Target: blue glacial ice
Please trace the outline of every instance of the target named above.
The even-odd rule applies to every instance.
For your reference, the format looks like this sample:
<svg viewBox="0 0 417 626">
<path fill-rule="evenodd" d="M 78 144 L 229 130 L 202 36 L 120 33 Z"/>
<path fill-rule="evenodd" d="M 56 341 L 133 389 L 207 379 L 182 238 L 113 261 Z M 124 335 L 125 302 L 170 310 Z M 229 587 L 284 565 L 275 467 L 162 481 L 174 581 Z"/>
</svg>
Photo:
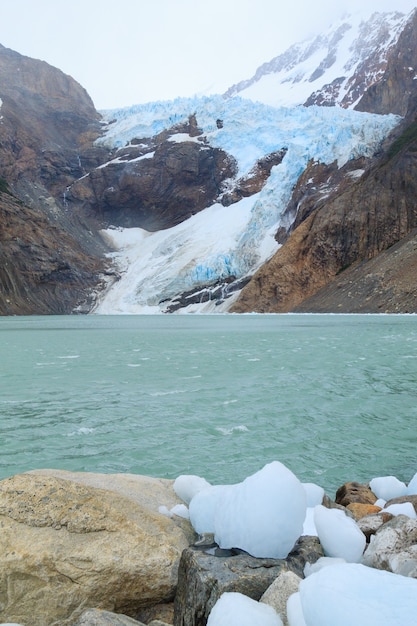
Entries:
<svg viewBox="0 0 417 626">
<path fill-rule="evenodd" d="M 250 275 L 279 248 L 273 236 L 280 224 L 297 180 L 310 160 L 329 164 L 336 161 L 339 167 L 355 157 L 373 155 L 387 135 L 401 119 L 393 115 L 383 116 L 330 107 L 310 107 L 276 108 L 240 98 L 225 99 L 220 96 L 179 99 L 143 104 L 102 113 L 109 122 L 106 132 L 99 142 L 109 147 L 123 147 L 133 139 L 145 139 L 188 119 L 194 113 L 199 127 L 210 145 L 224 150 L 235 158 L 238 164 L 237 178 L 247 175 L 260 157 L 283 148 L 287 150 L 281 164 L 273 167 L 268 180 L 260 192 L 229 207 L 213 205 L 179 225 L 165 231 L 150 233 L 137 229 L 138 244 L 135 248 L 131 236 L 127 251 L 122 231 L 111 231 L 108 235 L 118 250 L 113 257 L 123 268 L 121 280 L 109 290 L 97 308 L 97 312 L 157 312 L 164 309 L 158 303 L 189 290 L 232 276 L 239 278 Z M 215 121 L 220 119 L 223 123 L 220 129 Z"/>
</svg>

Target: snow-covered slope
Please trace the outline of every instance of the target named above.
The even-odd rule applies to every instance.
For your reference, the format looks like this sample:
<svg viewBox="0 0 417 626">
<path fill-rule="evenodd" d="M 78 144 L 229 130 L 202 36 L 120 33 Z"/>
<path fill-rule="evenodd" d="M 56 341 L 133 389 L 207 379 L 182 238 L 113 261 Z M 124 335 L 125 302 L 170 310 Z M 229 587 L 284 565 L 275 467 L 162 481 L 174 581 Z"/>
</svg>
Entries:
<svg viewBox="0 0 417 626">
<path fill-rule="evenodd" d="M 326 32 L 290 47 L 287 51 L 259 67 L 254 76 L 231 87 L 226 93 L 226 97 L 237 95 L 274 106 L 293 106 L 306 103 L 331 106 L 353 107 L 367 88 L 381 77 L 386 67 L 387 59 L 406 23 L 411 18 L 398 12 L 392 13 L 376 13 L 364 20 L 362 13 L 345 17 Z"/>
<path fill-rule="evenodd" d="M 181 295 L 193 293 L 193 301 L 200 299 L 202 303 L 183 307 L 180 311 L 226 311 L 234 298 L 225 298 L 230 292 L 230 284 L 250 275 L 279 248 L 274 237 L 297 180 L 310 159 L 326 163 L 337 161 L 340 167 L 350 159 L 364 155 L 370 157 L 400 118 L 393 116 L 379 116 L 337 108 L 317 107 L 276 108 L 239 98 L 226 99 L 216 96 L 210 98 L 180 99 L 137 106 L 107 113 L 108 121 L 113 120 L 101 142 L 110 147 L 126 145 L 131 139 L 149 137 L 182 121 L 194 113 L 203 134 L 200 139 L 233 155 L 239 164 L 238 178 L 247 174 L 259 158 L 282 148 L 287 150 L 281 164 L 273 167 L 266 183 L 260 192 L 227 207 L 217 203 L 171 229 L 150 233 L 141 229 L 109 229 L 106 235 L 117 250 L 113 256 L 122 276 L 104 295 L 96 308 L 96 313 L 155 313 L 167 311 Z M 218 289 L 220 284 L 224 298 L 210 301 L 211 290 Z M 195 140 L 187 136 L 174 135 L 175 142 Z"/>
</svg>

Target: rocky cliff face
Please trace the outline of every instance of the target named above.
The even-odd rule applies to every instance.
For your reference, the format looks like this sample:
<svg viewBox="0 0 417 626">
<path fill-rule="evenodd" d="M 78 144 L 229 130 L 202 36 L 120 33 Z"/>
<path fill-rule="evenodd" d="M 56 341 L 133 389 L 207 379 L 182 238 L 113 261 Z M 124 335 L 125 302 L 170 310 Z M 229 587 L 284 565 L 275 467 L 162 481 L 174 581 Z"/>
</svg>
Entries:
<svg viewBox="0 0 417 626">
<path fill-rule="evenodd" d="M 100 257 L 92 253 L 86 253 L 81 247 L 77 239 L 57 224 L 53 224 L 42 210 L 28 207 L 8 193 L 0 192 L 0 314 L 5 315 L 55 314 L 68 313 L 76 309 L 80 312 L 87 312 L 93 303 L 88 295 L 101 285 L 101 273 L 106 270 Z"/>
<path fill-rule="evenodd" d="M 100 118 L 86 92 L 73 79 L 45 63 L 31 59 L 0 46 L 0 178 L 1 182 L 0 207 L 0 314 L 68 313 L 78 306 L 84 307 L 87 300 L 87 293 L 100 284 L 99 271 L 106 271 L 102 253 L 105 247 L 91 231 L 91 224 L 67 211 L 63 199 L 66 186 L 82 173 L 82 162 L 100 131 Z"/>
<path fill-rule="evenodd" d="M 417 211 L 415 202 L 417 173 L 417 127 L 416 116 L 417 90 L 414 78 L 417 65 L 417 16 L 413 17 L 400 37 L 395 54 L 391 54 L 383 79 L 368 90 L 359 104 L 358 109 L 384 113 L 391 111 L 407 111 L 404 121 L 387 142 L 382 153 L 370 162 L 352 163 L 343 171 L 312 164 L 299 181 L 288 209 L 293 212 L 294 222 L 289 233 L 279 233 L 283 245 L 269 262 L 258 271 L 242 292 L 240 298 L 233 308 L 235 312 L 255 311 L 266 312 L 308 311 L 313 312 L 417 312 L 417 289 L 415 281 L 415 269 L 417 262 Z"/>
<path fill-rule="evenodd" d="M 113 152 L 94 143 L 102 131 L 101 119 L 86 91 L 70 77 L 43 62 L 28 58 L 0 46 L 0 315 L 88 312 L 93 304 L 95 294 L 103 288 L 108 274 L 112 273 L 104 256 L 107 248 L 99 233 L 100 227 L 110 225 L 139 226 L 152 230 L 170 227 L 210 205 L 219 193 L 222 183 L 235 169 L 234 160 L 221 150 L 211 148 L 197 138 L 200 134 L 195 119 L 146 141 L 134 140 L 130 146 Z M 176 143 L 175 135 L 188 132 L 191 141 Z"/>
<path fill-rule="evenodd" d="M 101 219 L 105 225 L 129 227 L 140 227 L 150 231 L 154 231 L 172 227 L 214 203 L 222 188 L 222 183 L 236 172 L 236 161 L 222 150 L 210 147 L 202 137 L 195 116 L 191 115 L 187 123 L 178 125 L 151 138 L 135 138 L 125 147 L 113 151 L 107 161 L 69 187 L 67 200 L 83 206 L 83 210 Z"/>
</svg>

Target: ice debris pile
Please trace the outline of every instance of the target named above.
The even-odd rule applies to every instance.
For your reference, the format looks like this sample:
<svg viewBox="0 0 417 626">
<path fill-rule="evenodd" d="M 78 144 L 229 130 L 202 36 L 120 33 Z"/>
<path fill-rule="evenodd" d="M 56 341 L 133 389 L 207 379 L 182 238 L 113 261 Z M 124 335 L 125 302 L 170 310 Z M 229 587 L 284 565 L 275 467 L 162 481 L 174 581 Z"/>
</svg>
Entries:
<svg viewBox="0 0 417 626">
<path fill-rule="evenodd" d="M 322 506 L 324 490 L 313 483 L 301 483 L 291 471 L 278 461 L 274 461 L 236 485 L 211 485 L 203 478 L 195 476 L 179 476 L 174 483 L 174 491 L 187 504 L 191 523 L 198 533 L 213 533 L 215 541 L 221 548 L 239 548 L 256 557 L 286 558 L 300 535 L 317 535 L 326 555 L 313 565 L 307 563 L 298 592 L 291 595 L 288 601 L 286 618 L 289 626 L 349 626 L 353 625 L 417 626 L 417 579 L 368 567 L 362 563 L 367 539 L 355 520 L 347 516 L 343 510 Z M 208 626 L 282 626 L 281 616 L 272 608 L 238 593 L 224 593 L 209 614 Z M 373 492 L 378 498 L 377 505 L 383 509 L 387 500 L 406 495 L 417 495 L 417 472 L 408 485 L 391 476 L 374 478 L 370 483 Z M 385 508 L 393 515 L 403 515 L 416 518 L 414 507 L 407 502 Z"/>
</svg>

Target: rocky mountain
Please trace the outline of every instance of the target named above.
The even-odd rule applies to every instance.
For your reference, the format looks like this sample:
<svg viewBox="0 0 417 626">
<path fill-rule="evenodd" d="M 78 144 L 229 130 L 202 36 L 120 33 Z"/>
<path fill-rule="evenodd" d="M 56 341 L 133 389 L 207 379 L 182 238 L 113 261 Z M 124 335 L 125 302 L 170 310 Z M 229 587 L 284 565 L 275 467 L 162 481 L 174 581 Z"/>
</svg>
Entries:
<svg viewBox="0 0 417 626">
<path fill-rule="evenodd" d="M 417 241 L 416 175 L 417 127 L 417 93 L 415 83 L 417 60 L 415 43 L 417 39 L 417 17 L 415 12 L 405 25 L 394 50 L 389 56 L 383 77 L 367 89 L 356 109 L 384 113 L 402 107 L 406 112 L 403 120 L 386 142 L 380 155 L 359 165 L 359 176 L 347 181 L 340 173 L 312 164 L 299 180 L 291 202 L 287 208 L 295 217 L 284 245 L 253 278 L 234 307 L 235 312 L 254 309 L 258 311 L 342 312 L 417 312 L 417 286 L 415 280 Z M 323 184 L 327 192 L 323 201 Z"/>
<path fill-rule="evenodd" d="M 376 14 L 367 22 L 344 22 L 320 37 L 296 46 L 259 69 L 254 78 L 230 89 L 226 96 L 143 105 L 99 114 L 84 89 L 58 69 L 0 47 L 0 314 L 96 312 L 249 311 L 417 311 L 417 295 L 413 280 L 417 245 L 415 199 L 417 122 L 417 15 Z M 282 110 L 278 105 L 286 102 L 305 106 Z M 257 91 L 265 103 L 253 103 Z"/>
<path fill-rule="evenodd" d="M 238 95 L 274 106 L 285 106 L 310 105 L 352 107 L 357 104 L 370 87 L 382 80 L 391 56 L 395 56 L 398 40 L 410 17 L 397 12 L 393 13 L 375 13 L 365 20 L 359 15 L 347 16 L 324 32 L 300 43 L 296 43 L 285 52 L 259 67 L 254 76 L 234 85 L 225 93 L 225 98 Z M 406 111 L 402 99 L 398 99 L 390 112 L 404 115 Z"/>
</svg>

